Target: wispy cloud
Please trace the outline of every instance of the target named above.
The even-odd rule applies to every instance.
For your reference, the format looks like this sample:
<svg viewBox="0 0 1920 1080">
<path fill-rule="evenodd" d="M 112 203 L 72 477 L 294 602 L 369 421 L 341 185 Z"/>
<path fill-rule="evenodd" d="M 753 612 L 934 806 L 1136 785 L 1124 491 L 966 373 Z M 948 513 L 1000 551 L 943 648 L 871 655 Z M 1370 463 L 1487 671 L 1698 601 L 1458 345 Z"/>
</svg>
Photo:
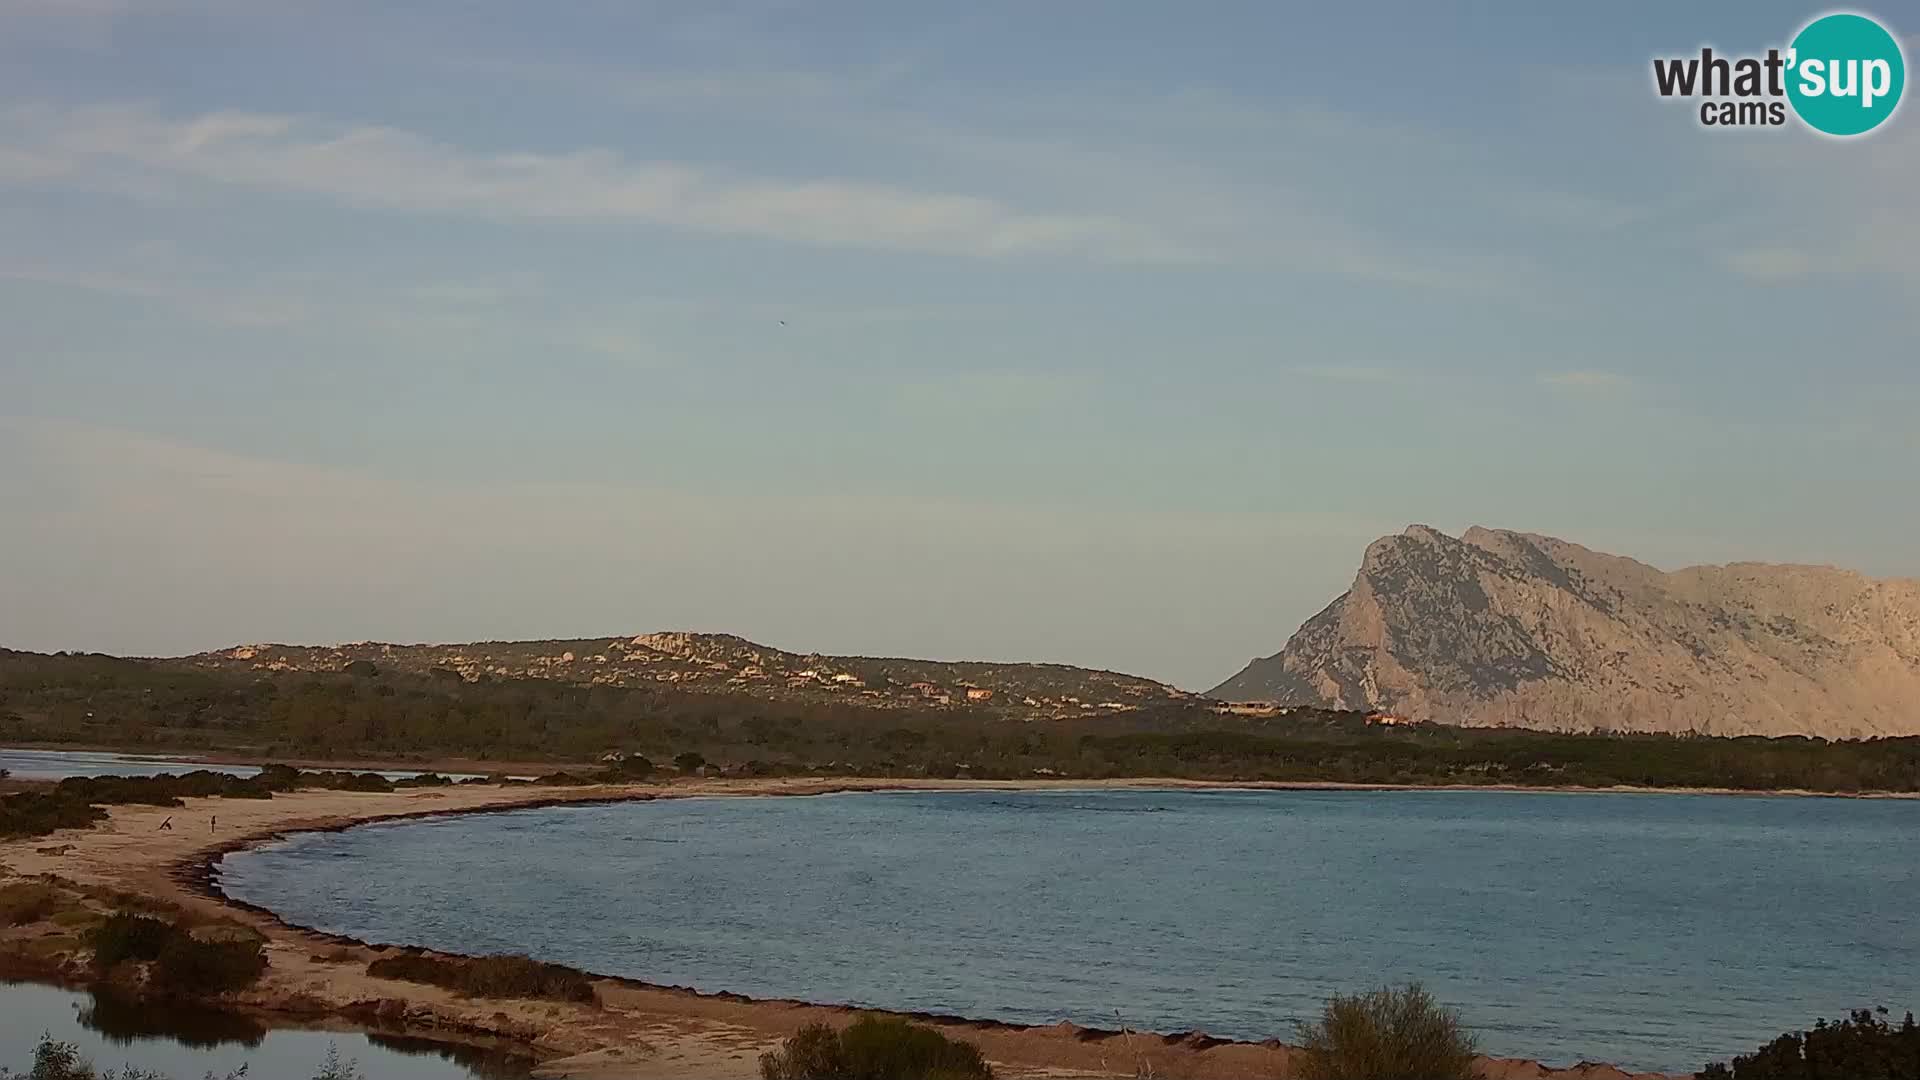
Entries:
<svg viewBox="0 0 1920 1080">
<path fill-rule="evenodd" d="M 1730 230 L 1711 237 L 1713 259 L 1725 270 L 1747 280 L 1762 282 L 1795 281 L 1819 275 L 1878 274 L 1920 288 L 1920 263 L 1913 256 L 1920 243 L 1920 187 L 1913 180 L 1920 172 L 1920 126 L 1898 120 L 1887 129 L 1852 142 L 1790 140 L 1727 145 L 1715 168 L 1736 169 L 1757 178 L 1749 188 L 1754 208 Z"/>
<path fill-rule="evenodd" d="M 50 47 L 90 52 L 104 49 L 123 33 L 128 20 L 159 16 L 257 14 L 280 8 L 284 0 L 0 0 L 0 55 L 10 48 L 24 50 Z"/>
<path fill-rule="evenodd" d="M 1304 365 L 1287 368 L 1290 373 L 1304 377 L 1332 381 L 1382 384 L 1401 381 L 1409 377 L 1409 373 L 1398 369 L 1360 365 Z"/>
<path fill-rule="evenodd" d="M 0 139 L 13 149 L 0 163 L 0 182 L 61 183 L 135 192 L 185 181 L 304 195 L 354 206 L 507 220 L 648 225 L 810 244 L 989 258 L 1049 256 L 1128 262 L 1190 261 L 1204 256 L 1142 223 L 1109 216 L 1022 210 L 995 199 L 844 179 L 787 179 L 739 175 L 680 161 L 639 161 L 602 147 L 564 153 L 480 152 L 393 127 L 332 128 L 282 115 L 224 111 L 178 120 L 139 106 L 42 107 L 17 107 L 0 113 Z"/>
<path fill-rule="evenodd" d="M 1636 382 L 1630 377 L 1619 373 L 1599 370 L 1573 370 L 1543 374 L 1537 377 L 1544 384 L 1569 390 L 1596 393 L 1618 393 L 1632 388 Z"/>
<path fill-rule="evenodd" d="M 905 379 L 896 386 L 895 394 L 903 406 L 925 411 L 966 413 L 1023 412 L 1058 409 L 1086 396 L 1092 387 L 1090 378 L 1070 373 L 1014 371 L 972 371 L 929 374 Z"/>
<path fill-rule="evenodd" d="M 1830 260 L 1821 259 L 1801 249 L 1778 247 L 1753 247 L 1724 252 L 1718 258 L 1723 267 L 1741 277 L 1759 281 L 1785 281 L 1798 279 L 1819 271 L 1829 264 Z"/>
<path fill-rule="evenodd" d="M 291 296 L 263 294 L 259 292 L 202 287 L 174 280 L 107 270 L 63 268 L 41 264 L 8 264 L 0 261 L 0 282 L 22 283 L 103 294 L 160 303 L 213 325 L 235 327 L 283 326 L 307 318 L 309 305 Z"/>
</svg>

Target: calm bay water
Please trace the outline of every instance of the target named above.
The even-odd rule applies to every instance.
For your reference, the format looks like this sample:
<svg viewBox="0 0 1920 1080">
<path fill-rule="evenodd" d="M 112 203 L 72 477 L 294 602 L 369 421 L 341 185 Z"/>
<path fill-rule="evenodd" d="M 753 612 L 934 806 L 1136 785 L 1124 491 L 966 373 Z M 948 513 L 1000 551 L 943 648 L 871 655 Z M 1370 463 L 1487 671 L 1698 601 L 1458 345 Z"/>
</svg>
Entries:
<svg viewBox="0 0 1920 1080">
<path fill-rule="evenodd" d="M 220 1076 L 245 1064 L 251 1080 L 298 1080 L 319 1072 L 330 1045 L 372 1080 L 527 1080 L 532 1066 L 530 1059 L 477 1048 L 363 1034 L 263 1028 L 244 1017 L 206 1009 L 147 1005 L 27 983 L 0 983 L 0 1065 L 24 1076 L 42 1034 L 73 1044 L 100 1070 L 131 1064 L 179 1080 L 195 1080 L 210 1071 Z"/>
<path fill-rule="evenodd" d="M 1416 792 L 1073 792 L 913 793 L 765 799 L 691 799 L 421 820 L 297 837 L 227 858 L 221 878 L 230 893 L 304 924 L 369 940 L 470 952 L 518 951 L 596 971 L 711 990 L 1036 1023 L 1070 1021 L 1247 1038 L 1285 1037 L 1331 993 L 1416 978 L 1462 1012 L 1490 1053 L 1684 1071 L 1856 1006 L 1920 1007 L 1920 802 L 1691 796 Z"/>
</svg>

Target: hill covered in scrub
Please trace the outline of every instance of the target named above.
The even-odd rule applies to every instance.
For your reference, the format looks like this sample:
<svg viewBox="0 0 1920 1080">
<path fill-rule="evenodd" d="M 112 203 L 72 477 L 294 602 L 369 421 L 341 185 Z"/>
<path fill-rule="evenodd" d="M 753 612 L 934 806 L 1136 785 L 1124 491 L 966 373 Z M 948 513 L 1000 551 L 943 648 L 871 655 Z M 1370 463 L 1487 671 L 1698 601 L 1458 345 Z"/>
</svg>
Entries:
<svg viewBox="0 0 1920 1080">
<path fill-rule="evenodd" d="M 1369 545 L 1351 588 L 1300 627 L 1279 653 L 1254 661 L 1211 693 L 1235 701 L 1274 700 L 1389 713 L 1421 721 L 1553 730 L 1788 735 L 1852 738 L 1920 734 L 1920 580 L 1872 578 L 1832 567 L 1742 563 L 1667 571 L 1547 536 L 1473 527 L 1457 538 L 1419 524 Z"/>
<path fill-rule="evenodd" d="M 1367 713 L 1316 708 L 1248 708 L 1192 699 L 1046 718 L 1031 711 L 936 705 L 880 706 L 854 698 L 762 697 L 655 682 L 623 686 L 534 678 L 474 680 L 367 666 L 334 671 L 228 669 L 89 655 L 48 655 L 0 651 L 0 744 L 76 744 L 127 750 L 230 753 L 257 760 L 536 762 L 591 769 L 611 755 L 728 776 L 792 775 L 1093 779 L 1137 777 L 1383 784 L 1797 788 L 1835 792 L 1920 790 L 1920 738 L 1829 743 L 1814 739 L 1565 734 L 1424 724 L 1388 724 Z"/>
<path fill-rule="evenodd" d="M 971 662 L 841 656 L 784 651 L 728 634 L 659 631 L 634 637 L 441 644 L 246 645 L 183 658 L 180 662 L 197 668 L 273 672 L 332 672 L 362 666 L 467 680 L 540 678 L 588 686 L 668 686 L 683 690 L 785 700 L 846 701 L 891 708 L 947 706 L 1021 710 L 1053 716 L 1120 711 L 1195 697 L 1159 682 L 1119 673 L 1054 664 Z"/>
</svg>

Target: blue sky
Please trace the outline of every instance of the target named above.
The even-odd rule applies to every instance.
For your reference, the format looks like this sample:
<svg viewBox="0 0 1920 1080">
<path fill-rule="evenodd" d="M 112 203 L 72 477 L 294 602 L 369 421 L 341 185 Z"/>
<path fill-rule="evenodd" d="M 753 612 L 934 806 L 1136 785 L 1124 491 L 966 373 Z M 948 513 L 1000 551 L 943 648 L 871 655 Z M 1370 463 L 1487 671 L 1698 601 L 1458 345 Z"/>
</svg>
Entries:
<svg viewBox="0 0 1920 1080">
<path fill-rule="evenodd" d="M 1668 567 L 1740 559 L 1836 563 L 1878 574 L 1919 575 L 1920 131 L 1910 105 L 1868 139 L 1829 141 L 1798 129 L 1713 133 L 1650 89 L 1650 57 L 1780 45 L 1817 10 L 1768 2 L 1650 8 L 1399 5 L 507 3 L 279 3 L 274 0 L 0 0 L 0 644 L 170 654 L 247 641 L 454 640 L 713 629 L 819 651 L 1055 660 L 1130 670 L 1202 689 L 1266 652 L 1348 583 L 1366 541 L 1414 522 L 1543 531 Z M 1869 9 L 1903 36 L 1920 31 L 1920 8 Z"/>
</svg>

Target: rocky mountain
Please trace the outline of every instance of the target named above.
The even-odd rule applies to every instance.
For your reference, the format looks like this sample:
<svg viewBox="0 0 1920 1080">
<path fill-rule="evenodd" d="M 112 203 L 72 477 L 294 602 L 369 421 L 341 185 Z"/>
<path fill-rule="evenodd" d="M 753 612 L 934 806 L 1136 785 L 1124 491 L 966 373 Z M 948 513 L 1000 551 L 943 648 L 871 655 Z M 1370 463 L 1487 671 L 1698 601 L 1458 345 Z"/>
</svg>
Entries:
<svg viewBox="0 0 1920 1080">
<path fill-rule="evenodd" d="M 1474 527 L 1456 539 L 1423 525 L 1369 544 L 1352 588 L 1300 627 L 1280 653 L 1254 661 L 1211 693 L 1232 701 L 1278 700 L 1382 711 L 1413 720 L 1565 730 L 1614 730 L 1848 737 L 1920 734 L 1920 579 L 1877 579 L 1830 567 L 1744 563 L 1667 571 L 1546 536 Z"/>
<path fill-rule="evenodd" d="M 1125 711 L 1156 703 L 1199 697 L 1158 682 L 1119 673 L 1052 664 L 972 662 L 837 656 L 779 650 L 731 634 L 676 632 L 647 633 L 633 637 L 452 644 L 394 644 L 370 642 L 326 646 L 246 645 L 184 658 L 193 667 L 271 671 L 343 671 L 354 665 L 465 680 L 543 678 L 590 685 L 670 684 L 684 690 L 739 693 L 767 697 L 857 701 L 876 706 L 947 706 L 1019 710 L 1049 716 Z"/>
</svg>

